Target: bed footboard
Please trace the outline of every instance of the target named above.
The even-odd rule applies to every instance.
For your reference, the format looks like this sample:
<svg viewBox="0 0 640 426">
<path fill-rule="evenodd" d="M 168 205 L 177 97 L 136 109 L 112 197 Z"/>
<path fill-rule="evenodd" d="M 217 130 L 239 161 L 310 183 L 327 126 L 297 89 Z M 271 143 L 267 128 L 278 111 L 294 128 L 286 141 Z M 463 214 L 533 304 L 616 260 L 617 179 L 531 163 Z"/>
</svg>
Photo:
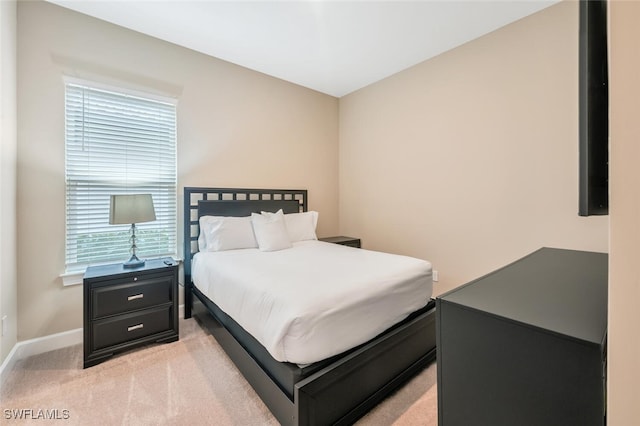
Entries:
<svg viewBox="0 0 640 426">
<path fill-rule="evenodd" d="M 253 357 L 216 318 L 214 313 L 204 305 L 210 301 L 199 301 L 200 295 L 197 291 L 193 315 L 207 328 L 281 424 L 295 426 L 310 425 L 351 424 L 419 372 L 435 359 L 436 349 L 435 306 L 372 340 L 299 382 L 295 386 L 293 400 L 287 396 Z"/>
<path fill-rule="evenodd" d="M 366 413 L 383 399 L 414 376 L 435 359 L 435 307 L 388 333 L 382 335 L 320 371 L 296 384 L 295 400 L 298 407 L 298 425 L 351 424 Z"/>
</svg>

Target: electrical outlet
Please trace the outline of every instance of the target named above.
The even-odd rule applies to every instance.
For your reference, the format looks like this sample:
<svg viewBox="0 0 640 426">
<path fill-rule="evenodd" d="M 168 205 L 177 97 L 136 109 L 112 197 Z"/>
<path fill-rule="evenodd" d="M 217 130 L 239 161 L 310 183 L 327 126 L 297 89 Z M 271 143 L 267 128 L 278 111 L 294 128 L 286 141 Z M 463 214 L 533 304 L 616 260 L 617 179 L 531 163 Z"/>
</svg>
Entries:
<svg viewBox="0 0 640 426">
<path fill-rule="evenodd" d="M 432 278 L 433 282 L 438 282 L 439 278 L 439 275 L 437 270 L 433 270 L 432 273 Z"/>
</svg>

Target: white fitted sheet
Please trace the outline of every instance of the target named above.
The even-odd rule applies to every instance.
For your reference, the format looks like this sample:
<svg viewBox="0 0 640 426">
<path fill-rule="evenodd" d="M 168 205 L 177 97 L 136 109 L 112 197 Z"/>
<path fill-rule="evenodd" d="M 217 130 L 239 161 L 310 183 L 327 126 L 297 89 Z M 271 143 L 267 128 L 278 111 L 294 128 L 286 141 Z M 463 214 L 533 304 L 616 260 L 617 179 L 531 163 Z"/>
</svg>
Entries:
<svg viewBox="0 0 640 426">
<path fill-rule="evenodd" d="M 257 249 L 244 249 L 215 252 L 203 252 L 195 254 L 192 265 L 192 279 L 197 288 L 262 344 L 276 360 L 302 364 L 309 364 L 343 352 L 369 340 L 408 316 L 412 312 L 426 305 L 432 293 L 432 270 L 430 262 L 410 257 L 366 250 L 317 241 L 295 242 L 292 248 L 271 252 L 262 252 Z"/>
</svg>

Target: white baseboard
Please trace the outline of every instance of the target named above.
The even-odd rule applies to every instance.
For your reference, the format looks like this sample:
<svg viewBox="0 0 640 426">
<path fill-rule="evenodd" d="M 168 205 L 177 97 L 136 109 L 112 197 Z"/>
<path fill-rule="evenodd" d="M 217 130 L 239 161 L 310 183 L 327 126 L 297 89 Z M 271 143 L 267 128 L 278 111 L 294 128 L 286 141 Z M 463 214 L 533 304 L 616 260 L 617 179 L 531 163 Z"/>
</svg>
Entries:
<svg viewBox="0 0 640 426">
<path fill-rule="evenodd" d="M 15 365 L 18 361 L 28 357 L 78 344 L 82 344 L 83 340 L 83 329 L 79 328 L 72 330 L 19 342 L 14 346 L 0 367 L 0 387 L 3 386 L 9 372 L 12 371 Z M 179 318 L 184 318 L 184 305 L 179 305 Z"/>
<path fill-rule="evenodd" d="M 0 389 L 4 386 L 6 378 L 8 377 L 8 373 L 13 370 L 14 367 L 17 360 L 16 354 L 18 346 L 16 343 L 0 367 Z"/>
<path fill-rule="evenodd" d="M 19 360 L 46 352 L 82 343 L 83 339 L 83 329 L 80 328 L 51 335 L 19 342 L 15 345 L 5 360 L 0 368 L 0 387 L 4 384 L 9 372 L 13 369 L 15 365 Z"/>
</svg>

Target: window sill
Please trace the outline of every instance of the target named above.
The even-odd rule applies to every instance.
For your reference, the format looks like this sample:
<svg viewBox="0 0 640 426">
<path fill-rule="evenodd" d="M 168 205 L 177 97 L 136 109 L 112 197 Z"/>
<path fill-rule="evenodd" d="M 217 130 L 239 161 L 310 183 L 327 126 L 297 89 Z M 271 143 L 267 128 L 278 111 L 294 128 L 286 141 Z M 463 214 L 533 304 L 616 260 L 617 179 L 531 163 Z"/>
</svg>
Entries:
<svg viewBox="0 0 640 426">
<path fill-rule="evenodd" d="M 62 280 L 63 287 L 78 285 L 81 285 L 83 282 L 84 271 L 76 271 L 74 272 L 66 273 L 59 275 Z"/>
</svg>

